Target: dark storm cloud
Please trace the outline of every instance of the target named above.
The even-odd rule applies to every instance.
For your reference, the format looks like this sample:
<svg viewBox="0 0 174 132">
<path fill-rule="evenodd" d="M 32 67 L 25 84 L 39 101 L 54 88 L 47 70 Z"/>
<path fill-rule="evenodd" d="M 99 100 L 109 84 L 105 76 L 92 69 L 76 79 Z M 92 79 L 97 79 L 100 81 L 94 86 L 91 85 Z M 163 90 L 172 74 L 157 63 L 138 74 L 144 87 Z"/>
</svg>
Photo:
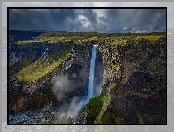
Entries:
<svg viewBox="0 0 174 132">
<path fill-rule="evenodd" d="M 66 30 L 66 21 L 68 18 L 73 19 L 77 18 L 75 13 L 74 10 L 67 10 L 49 9 L 32 10 L 28 9 L 17 9 L 15 10 L 10 10 L 9 15 L 9 20 L 10 26 L 9 24 L 10 29 L 21 29 L 25 30 L 29 29 L 32 30 L 36 29 L 43 30 Z"/>
<path fill-rule="evenodd" d="M 108 20 L 112 18 L 115 21 L 113 21 L 109 23 L 113 23 L 114 27 L 112 27 L 114 31 L 123 31 L 122 28 L 123 30 L 126 26 L 126 29 L 129 29 L 129 31 L 134 31 L 132 32 L 141 31 L 160 31 L 162 28 L 164 32 L 164 30 L 166 26 L 166 14 L 165 10 L 161 9 L 122 9 L 114 11 L 113 12 L 110 10 L 107 11 L 106 19 L 108 19 Z"/>
<path fill-rule="evenodd" d="M 133 27 L 133 31 L 139 30 L 139 31 L 143 30 L 152 31 L 156 31 L 161 30 L 162 27 L 166 27 L 166 14 L 165 10 L 157 9 L 147 9 L 143 10 L 137 10 L 133 11 L 132 18 L 132 19 L 130 18 L 131 22 L 130 20 L 130 27 Z"/>
<path fill-rule="evenodd" d="M 95 24 L 93 25 L 97 24 L 97 14 L 90 9 L 88 9 L 84 11 L 83 15 L 88 18 L 88 19 L 91 23 L 92 25 Z"/>
<path fill-rule="evenodd" d="M 99 11 L 96 12 L 95 10 L 101 10 L 102 9 L 94 9 L 94 10 L 88 9 L 75 9 L 77 10 L 71 9 L 65 9 L 67 10 L 59 9 L 61 10 L 55 9 L 43 9 L 37 10 L 21 9 L 18 9 L 14 10 L 10 10 L 10 15 L 9 13 L 10 19 L 9 18 L 10 25 L 10 29 L 31 30 L 49 30 L 72 31 L 89 31 L 112 32 L 126 32 L 130 31 L 134 32 L 153 31 L 165 31 L 166 23 L 166 13 L 164 9 L 107 9 L 103 11 L 105 12 L 103 16 L 99 15 Z"/>
</svg>

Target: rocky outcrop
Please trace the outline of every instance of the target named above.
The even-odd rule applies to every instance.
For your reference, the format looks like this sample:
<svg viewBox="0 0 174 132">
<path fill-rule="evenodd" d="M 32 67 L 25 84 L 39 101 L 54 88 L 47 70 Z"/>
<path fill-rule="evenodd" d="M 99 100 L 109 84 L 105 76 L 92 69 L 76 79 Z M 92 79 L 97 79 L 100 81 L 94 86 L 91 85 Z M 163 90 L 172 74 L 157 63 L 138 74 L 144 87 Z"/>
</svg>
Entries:
<svg viewBox="0 0 174 132">
<path fill-rule="evenodd" d="M 74 44 L 70 55 L 64 62 L 63 65 L 65 68 L 66 71 L 69 67 L 71 67 L 72 64 L 76 64 L 82 66 L 89 67 L 90 63 L 91 56 L 92 46 L 93 45 L 82 46 Z"/>
<path fill-rule="evenodd" d="M 74 44 L 72 49 L 71 54 L 64 62 L 63 64 L 64 70 L 63 74 L 65 75 L 66 74 L 70 76 L 69 79 L 70 80 L 72 85 L 71 84 L 71 89 L 74 89 L 74 91 L 72 91 L 70 98 L 72 98 L 74 96 L 86 96 L 88 91 L 88 84 L 89 76 L 90 62 L 92 55 L 91 53 L 92 49 L 92 45 L 82 46 Z"/>
<path fill-rule="evenodd" d="M 105 66 L 103 78 L 103 87 L 104 85 L 108 86 L 109 84 L 108 82 L 112 83 L 113 82 L 117 82 L 123 84 L 125 84 L 128 80 L 130 76 L 134 73 L 139 71 L 140 72 L 151 73 L 156 71 L 153 70 L 155 70 L 151 63 L 161 63 L 165 64 L 166 60 L 166 38 L 162 38 L 158 40 L 157 44 L 154 45 L 150 43 L 151 42 L 145 39 L 142 39 L 137 42 L 138 43 L 137 47 L 134 47 L 132 43 L 128 42 L 128 44 L 124 46 L 117 46 L 101 45 L 102 52 L 101 50 L 101 52 L 103 60 L 104 66 Z M 163 75 L 165 74 L 164 72 Z"/>
<path fill-rule="evenodd" d="M 152 44 L 149 40 L 143 38 L 137 41 L 137 45 L 134 45 L 130 42 L 127 43 L 127 45 L 118 46 L 100 45 L 100 49 L 102 56 L 104 67 L 103 82 L 102 93 L 106 93 L 111 96 L 111 102 L 106 112 L 116 113 L 120 115 L 124 121 L 125 124 L 137 124 L 141 123 L 150 124 L 166 124 L 166 79 L 166 38 L 160 38 L 156 44 Z M 160 111 L 155 111 L 158 109 Z M 105 124 L 105 122 L 102 123 Z"/>
<path fill-rule="evenodd" d="M 117 124 L 121 123 L 130 124 L 166 124 L 166 49 L 166 38 L 160 38 L 156 44 L 152 44 L 148 39 L 138 39 L 136 46 L 129 42 L 125 45 L 113 45 L 105 44 L 104 42 L 99 44 L 97 53 L 94 77 L 94 88 L 95 86 L 94 96 L 97 96 L 101 91 L 101 95 L 106 95 L 110 97 L 106 107 L 103 99 L 99 100 L 100 104 L 98 108 L 101 108 L 103 113 L 96 115 L 94 121 L 103 124 Z M 90 62 L 92 55 L 92 45 L 79 45 L 70 43 L 69 45 L 55 44 L 52 48 L 49 44 L 45 44 L 45 51 L 43 57 L 43 61 L 48 61 L 49 58 L 57 56 L 61 54 L 61 49 L 65 49 L 72 45 L 71 53 L 67 59 L 58 67 L 57 67 L 51 72 L 47 74 L 43 77 L 35 81 L 32 81 L 27 83 L 19 81 L 18 78 L 11 78 L 9 83 L 10 109 L 10 113 L 13 113 L 24 110 L 30 110 L 32 105 L 33 109 L 47 106 L 55 102 L 60 102 L 69 101 L 75 97 L 83 97 L 87 95 L 88 90 L 88 86 L 90 66 Z M 58 100 L 53 92 L 51 94 L 51 88 L 54 87 L 53 83 L 55 83 L 57 75 L 66 76 L 71 85 L 65 85 L 72 89 L 66 93 L 64 98 Z M 88 124 L 90 123 L 83 118 L 82 122 Z M 92 120 L 90 124 L 94 124 Z"/>
<path fill-rule="evenodd" d="M 30 108 L 27 103 L 28 98 L 30 98 L 30 96 L 35 96 L 36 95 L 40 96 L 51 90 L 51 87 L 53 87 L 56 80 L 55 80 L 57 76 L 61 75 L 62 76 L 68 75 L 68 79 L 71 84 L 72 85 L 68 85 L 70 89 L 74 89 L 64 98 L 66 99 L 57 100 L 60 102 L 64 101 L 68 99 L 70 100 L 71 99 L 75 96 L 86 96 L 88 91 L 87 89 L 88 87 L 89 70 L 90 66 L 91 53 L 92 49 L 92 45 L 86 46 L 81 46 L 74 44 L 73 43 L 73 48 L 72 48 L 70 56 L 58 67 L 56 68 L 52 71 L 41 78 L 40 79 L 29 82 L 25 82 L 19 81 L 18 77 L 12 78 L 10 79 L 9 84 L 9 93 L 10 97 L 9 101 L 11 102 L 10 105 L 10 113 L 18 112 L 18 111 L 30 109 L 31 105 Z M 68 48 L 71 44 L 67 45 L 60 44 L 56 44 L 52 47 L 49 47 L 49 45 L 45 45 L 45 50 L 42 61 L 47 61 L 52 57 L 54 57 L 55 53 L 59 53 L 57 55 L 61 54 L 61 50 Z M 20 99 L 21 98 L 23 98 L 23 107 L 18 107 L 16 104 Z M 55 101 L 56 96 L 54 95 L 50 101 Z M 41 107 L 41 103 L 40 106 L 38 105 L 37 107 Z M 14 105 L 16 106 L 14 111 Z M 41 97 L 40 100 L 42 99 Z"/>
<path fill-rule="evenodd" d="M 62 66 L 58 66 L 52 71 L 51 71 L 47 74 L 41 78 L 37 79 L 39 80 L 34 80 L 29 82 L 25 82 L 21 81 L 16 77 L 11 77 L 10 75 L 9 84 L 9 112 L 12 113 L 17 112 L 23 110 L 32 109 L 36 108 L 43 107 L 44 103 L 44 101 L 46 101 L 45 104 L 54 100 L 55 100 L 55 96 L 49 97 L 49 100 L 47 99 L 42 98 L 41 96 L 44 95 L 46 95 L 42 97 L 46 97 L 48 94 L 46 93 L 51 93 L 51 86 L 53 85 L 55 77 L 59 74 L 62 74 Z M 21 69 L 26 67 L 22 67 L 22 63 L 24 66 L 24 62 L 30 65 L 30 64 L 34 62 L 29 62 L 23 61 L 26 57 L 25 53 L 26 55 L 30 54 L 30 56 L 36 52 L 37 54 L 41 54 L 42 51 L 42 60 L 43 62 L 50 61 L 50 57 L 52 59 L 53 57 L 61 55 L 63 52 L 64 54 L 64 50 L 71 48 L 71 44 L 67 45 L 59 43 L 53 45 L 49 44 L 45 44 L 44 50 L 43 48 L 43 44 L 39 44 L 33 43 L 35 44 L 27 44 L 24 46 L 20 46 L 16 47 L 21 50 L 18 51 L 24 52 L 24 54 L 25 56 L 21 56 L 21 60 L 20 60 L 14 64 L 10 67 L 10 71 L 12 71 L 12 67 L 17 68 L 19 69 L 17 71 Z M 35 100 L 35 102 L 39 101 L 43 103 L 38 104 L 38 106 L 30 106 L 28 105 L 32 105 L 31 100 Z M 20 101 L 20 98 L 24 99 L 22 101 L 22 103 L 25 105 L 20 106 L 15 103 Z M 34 98 L 38 96 L 40 99 L 39 98 L 35 99 Z M 32 99 L 29 97 L 33 95 Z M 36 56 L 35 60 L 38 59 Z"/>
</svg>

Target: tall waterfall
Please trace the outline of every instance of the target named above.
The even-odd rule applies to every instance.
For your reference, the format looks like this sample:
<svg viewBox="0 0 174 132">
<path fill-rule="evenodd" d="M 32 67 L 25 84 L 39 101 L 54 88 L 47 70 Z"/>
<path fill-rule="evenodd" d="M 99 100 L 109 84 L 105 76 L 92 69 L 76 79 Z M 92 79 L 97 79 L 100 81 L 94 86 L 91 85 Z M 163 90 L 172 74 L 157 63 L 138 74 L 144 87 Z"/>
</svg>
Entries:
<svg viewBox="0 0 174 132">
<path fill-rule="evenodd" d="M 94 76 L 95 64 L 96 54 L 97 50 L 96 50 L 98 46 L 99 45 L 93 45 L 92 52 L 92 56 L 90 64 L 90 74 L 89 79 L 88 90 L 88 94 L 87 101 L 89 101 L 89 100 L 93 95 L 93 84 Z"/>
<path fill-rule="evenodd" d="M 47 123 L 47 120 L 42 120 L 43 118 L 47 113 L 54 112 L 54 117 L 53 122 L 59 124 L 63 122 L 66 124 L 66 121 L 68 124 L 70 120 L 71 120 L 73 124 L 77 124 L 81 115 L 81 112 L 90 99 L 91 98 L 93 97 L 93 84 L 94 78 L 95 64 L 97 49 L 98 45 L 93 45 L 92 52 L 92 56 L 90 64 L 90 72 L 88 88 L 88 96 L 82 97 L 76 97 L 69 101 L 62 103 L 62 105 L 58 104 L 51 105 L 45 108 L 39 109 L 36 111 L 26 111 L 22 112 L 22 115 L 26 115 L 24 116 L 28 118 L 23 118 L 19 119 L 20 115 L 19 117 L 18 114 L 15 114 L 15 118 L 13 118 L 15 122 L 26 122 L 30 121 L 34 122 L 39 120 L 41 122 Z M 36 116 L 38 117 L 36 121 L 33 117 L 37 117 Z M 62 86 L 62 82 L 57 82 L 56 85 L 60 83 L 61 83 Z M 60 109 L 57 109 L 57 107 L 60 107 Z M 31 113 L 33 114 L 28 114 L 28 112 Z M 58 79 L 58 81 L 60 80 L 62 79 Z M 43 47 L 44 49 L 44 46 Z M 39 116 L 40 115 L 42 116 Z"/>
</svg>

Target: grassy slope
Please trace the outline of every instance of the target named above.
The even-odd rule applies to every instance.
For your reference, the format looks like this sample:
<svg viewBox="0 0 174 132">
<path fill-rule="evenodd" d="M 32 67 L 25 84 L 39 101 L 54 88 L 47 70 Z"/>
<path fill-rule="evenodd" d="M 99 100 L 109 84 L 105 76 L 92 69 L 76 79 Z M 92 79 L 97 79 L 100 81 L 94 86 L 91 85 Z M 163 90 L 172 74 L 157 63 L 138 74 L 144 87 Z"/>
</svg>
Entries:
<svg viewBox="0 0 174 132">
<path fill-rule="evenodd" d="M 39 36 L 34 39 L 30 40 L 18 41 L 18 44 L 23 44 L 35 42 L 50 43 L 62 42 L 63 43 L 74 42 L 74 43 L 82 45 L 87 44 L 92 44 L 95 42 L 103 41 L 104 42 L 103 45 L 107 45 L 111 46 L 118 45 L 126 45 L 126 44 L 128 41 L 135 45 L 136 47 L 136 43 L 139 39 L 144 38 L 145 38 L 151 41 L 151 43 L 155 44 L 156 41 L 160 38 L 165 36 L 165 33 L 155 33 L 157 34 L 152 33 L 148 34 L 149 33 L 144 33 L 120 34 L 116 34 L 96 33 L 71 33 L 67 32 L 63 33 L 57 32 L 46 32 Z M 42 77 L 54 69 L 63 62 L 64 59 L 68 57 L 67 55 L 66 57 L 57 61 L 55 61 L 51 64 L 48 65 L 44 63 L 42 64 L 41 60 L 36 61 L 36 62 L 27 68 L 23 69 L 23 70 L 16 74 L 19 78 L 20 80 L 28 82 L 34 80 L 36 80 Z M 110 73 L 114 68 L 115 72 L 119 70 L 119 66 L 116 66 L 108 62 L 103 61 L 108 72 Z M 101 46 L 100 45 L 99 50 L 102 50 Z"/>
<path fill-rule="evenodd" d="M 96 41 L 103 41 L 104 43 L 99 48 L 99 50 L 102 50 L 102 46 L 106 46 L 106 45 L 110 46 L 119 45 L 124 45 L 129 41 L 136 46 L 136 43 L 138 39 L 144 38 L 149 40 L 154 44 L 159 38 L 164 37 L 165 37 L 165 33 L 150 33 L 152 34 L 143 33 L 135 34 L 137 33 L 131 34 L 110 34 L 100 33 L 102 34 L 96 33 L 61 33 L 51 32 L 47 32 L 32 40 L 28 40 L 18 41 L 18 44 L 24 44 L 34 42 L 52 43 L 59 42 L 66 43 L 72 41 L 77 44 L 87 44 L 92 43 Z M 98 124 L 104 124 L 111 123 L 107 121 L 111 116 L 114 121 L 112 122 L 118 124 L 123 123 L 122 118 L 117 115 L 112 113 L 106 112 L 107 107 L 109 104 L 110 97 L 107 95 L 100 95 L 97 97 L 95 97 L 91 99 L 87 105 L 85 112 L 88 121 L 91 120 L 91 124 L 95 123 Z M 44 62 L 43 64 L 42 59 L 43 58 L 41 58 L 31 65 L 30 66 L 23 69 L 15 75 L 18 76 L 20 80 L 28 82 L 39 79 L 48 73 L 52 71 L 57 67 L 69 56 L 69 52 L 64 56 L 60 57 L 57 61 L 53 61 L 53 62 L 49 64 Z M 110 62 L 104 62 L 105 65 L 108 71 L 112 71 L 110 69 L 117 71 L 119 70 L 119 67 L 109 63 Z M 110 86 L 110 90 L 114 88 L 117 84 L 113 84 Z M 152 61 L 152 65 L 157 65 L 153 63 Z M 143 123 L 142 120 L 141 123 Z M 105 104 L 107 105 L 102 105 Z"/>
<path fill-rule="evenodd" d="M 109 111 L 107 111 L 108 106 L 110 105 L 111 97 L 109 95 L 105 94 L 101 94 L 101 95 L 91 98 L 88 104 L 87 104 L 84 114 L 85 112 L 85 116 L 89 124 L 124 124 L 124 122 L 122 118 L 116 113 L 113 113 Z"/>
<path fill-rule="evenodd" d="M 17 64 L 12 63 L 14 64 L 9 64 L 9 70 L 10 68 L 9 72 L 9 75 L 12 76 L 18 72 L 20 70 L 24 68 L 25 68 L 31 64 L 32 64 L 33 61 L 37 60 L 37 53 L 35 52 L 34 51 L 31 55 L 31 53 L 26 55 L 26 56 L 21 58 L 18 62 L 15 63 Z"/>
<path fill-rule="evenodd" d="M 18 44 L 21 45 L 28 43 L 36 42 L 49 43 L 54 43 L 59 42 L 66 43 L 70 42 L 70 41 L 80 45 L 89 44 L 91 43 L 92 44 L 95 42 L 103 41 L 103 46 L 108 45 L 108 46 L 121 45 L 125 45 L 128 41 L 135 45 L 136 45 L 137 40 L 139 40 L 141 38 L 145 38 L 149 40 L 153 43 L 154 43 L 160 38 L 165 36 L 167 34 L 163 33 L 117 33 L 113 34 L 101 33 L 97 33 L 69 32 L 44 32 L 39 36 L 33 39 L 28 40 L 18 41 Z M 54 69 L 63 62 L 64 59 L 68 57 L 67 55 L 66 57 L 53 62 L 54 63 L 49 64 L 43 63 L 40 59 L 34 63 L 30 66 L 21 70 L 20 72 L 16 74 L 19 78 L 20 80 L 28 82 L 33 80 L 37 80 L 37 79 L 42 77 Z M 105 65 L 108 70 L 111 69 L 117 71 L 119 70 L 119 67 L 112 64 L 108 62 L 104 62 Z M 102 48 L 100 45 L 99 50 L 102 50 L 103 47 Z"/>
<path fill-rule="evenodd" d="M 38 79 L 43 77 L 50 72 L 51 72 L 57 67 L 61 64 L 62 64 L 65 59 L 69 56 L 71 49 L 69 50 L 64 51 L 64 53 L 55 60 L 52 61 L 52 63 L 48 63 L 48 61 L 44 62 L 43 61 L 44 58 L 42 57 L 40 58 L 29 66 L 25 68 L 24 68 L 15 75 L 16 76 L 20 79 L 19 80 L 26 82 L 35 81 L 33 80 L 38 80 Z"/>
<path fill-rule="evenodd" d="M 155 43 L 159 38 L 164 37 L 165 37 L 166 33 L 110 33 L 112 34 L 104 33 L 98 33 L 86 32 L 88 33 L 82 32 L 61 32 L 43 31 L 45 32 L 40 32 L 40 36 L 35 35 L 35 37 L 30 37 L 33 39 L 26 39 L 19 41 L 18 40 L 16 44 L 23 45 L 27 43 L 37 42 L 48 43 L 55 43 L 60 42 L 65 43 L 72 42 L 83 45 L 86 44 L 92 44 L 95 42 L 103 42 L 99 47 L 100 52 L 107 46 L 124 45 L 128 43 L 126 42 L 131 42 L 135 47 L 137 42 L 140 38 L 145 38 L 151 41 L 151 43 L 155 44 Z M 61 57 L 55 60 L 51 63 L 43 63 L 41 58 L 34 63 L 18 72 L 15 76 L 18 76 L 20 80 L 24 81 L 29 82 L 33 80 L 37 80 L 56 68 L 58 66 L 68 57 L 68 54 L 63 57 Z M 120 67 L 113 64 L 107 61 L 103 61 L 104 64 L 108 73 L 113 74 L 111 73 L 114 69 L 114 71 L 118 71 Z M 14 73 L 16 72 L 12 71 L 10 71 Z M 32 32 L 35 33 L 35 31 Z"/>
</svg>

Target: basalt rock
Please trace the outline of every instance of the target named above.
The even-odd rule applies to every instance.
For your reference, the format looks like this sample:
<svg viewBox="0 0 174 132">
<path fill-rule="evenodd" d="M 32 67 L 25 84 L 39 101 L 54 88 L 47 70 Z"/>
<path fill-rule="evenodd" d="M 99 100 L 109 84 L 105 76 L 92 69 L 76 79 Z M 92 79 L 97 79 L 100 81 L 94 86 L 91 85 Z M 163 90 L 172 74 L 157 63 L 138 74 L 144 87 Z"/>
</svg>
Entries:
<svg viewBox="0 0 174 132">
<path fill-rule="evenodd" d="M 94 95 L 98 95 L 102 86 L 101 93 L 111 95 L 111 101 L 105 113 L 116 113 L 121 116 L 125 124 L 140 124 L 140 116 L 146 124 L 166 124 L 166 56 L 166 38 L 161 38 L 155 43 L 157 44 L 152 44 L 149 40 L 145 39 L 141 39 L 137 41 L 137 45 L 133 45 L 131 42 L 127 42 L 127 45 L 115 45 L 111 46 L 103 42 L 99 44 L 96 59 L 94 82 L 94 87 L 97 89 L 94 91 Z M 10 99 L 10 112 L 13 113 L 20 111 L 29 109 L 29 104 L 26 99 L 32 95 L 38 95 L 38 98 L 44 98 L 43 95 L 47 93 L 52 88 L 54 84 L 50 83 L 55 81 L 55 78 L 59 75 L 64 76 L 68 75 L 68 80 L 73 84 L 69 87 L 73 89 L 64 99 L 58 101 L 63 102 L 71 99 L 76 96 L 82 97 L 87 95 L 88 90 L 88 86 L 90 66 L 90 62 L 92 55 L 92 45 L 81 45 L 73 44 L 70 56 L 63 62 L 61 66 L 56 68 L 51 72 L 43 77 L 35 81 L 32 81 L 27 83 L 18 81 L 18 78 L 14 78 L 10 79 L 9 91 Z M 57 44 L 53 47 L 48 44 L 44 46 L 45 50 L 44 51 L 45 61 L 47 60 L 48 54 L 50 54 L 61 49 L 67 49 L 71 44 L 67 45 Z M 51 95 L 53 98 L 46 102 L 49 103 L 53 103 L 50 101 L 57 101 L 55 96 Z M 110 86 L 115 86 L 111 89 L 109 89 Z M 16 100 L 13 98 L 17 96 Z M 85 122 L 81 121 L 84 123 L 89 123 L 85 121 Z M 19 105 L 20 102 L 23 105 Z M 115 85 L 111 85 L 114 83 Z"/>
<path fill-rule="evenodd" d="M 111 97 L 111 102 L 106 112 L 109 111 L 119 114 L 123 119 L 125 124 L 137 124 L 141 123 L 150 124 L 166 124 L 166 79 L 166 38 L 161 38 L 155 43 L 157 44 L 152 44 L 149 40 L 145 39 L 140 39 L 135 47 L 133 44 L 129 43 L 127 45 L 119 46 L 113 46 L 101 45 L 102 50 L 101 50 L 104 66 L 103 82 L 102 93 L 108 93 Z M 111 83 L 116 83 L 116 87 L 115 87 L 110 90 L 109 87 L 113 84 Z"/>
<path fill-rule="evenodd" d="M 69 89 L 74 89 L 66 97 L 61 100 L 57 100 L 60 102 L 64 102 L 65 100 L 69 100 L 76 96 L 78 97 L 86 96 L 88 91 L 87 90 L 88 86 L 89 74 L 90 63 L 91 57 L 92 45 L 85 46 L 81 46 L 74 44 L 70 55 L 63 63 L 63 64 L 56 68 L 52 71 L 41 78 L 40 79 L 29 82 L 25 82 L 19 81 L 20 80 L 16 77 L 9 80 L 9 89 L 10 99 L 9 97 L 10 103 L 10 113 L 19 112 L 17 111 L 26 110 L 30 110 L 31 107 L 33 107 L 33 110 L 35 106 L 28 106 L 31 103 L 27 104 L 28 97 L 29 99 L 31 95 L 32 96 L 36 97 L 37 95 L 40 96 L 40 100 L 42 103 L 41 98 L 42 100 L 41 95 L 46 95 L 46 92 L 50 91 L 52 87 L 53 87 L 56 80 L 56 77 L 60 75 L 64 76 L 68 75 L 68 79 L 71 84 L 73 84 L 69 86 Z M 68 44 L 67 46 L 62 46 L 62 44 L 57 44 L 57 47 L 53 49 L 52 47 L 49 47 L 49 45 L 45 45 L 45 52 L 43 56 L 43 61 L 45 61 L 48 59 L 48 55 L 49 55 L 55 51 L 53 50 L 58 50 L 67 48 Z M 12 110 L 15 104 L 20 98 L 23 98 L 23 104 L 26 104 L 20 107 L 16 106 L 14 110 L 16 111 Z M 56 95 L 54 95 L 51 100 L 55 101 Z M 40 106 L 41 108 L 41 103 Z"/>
</svg>

